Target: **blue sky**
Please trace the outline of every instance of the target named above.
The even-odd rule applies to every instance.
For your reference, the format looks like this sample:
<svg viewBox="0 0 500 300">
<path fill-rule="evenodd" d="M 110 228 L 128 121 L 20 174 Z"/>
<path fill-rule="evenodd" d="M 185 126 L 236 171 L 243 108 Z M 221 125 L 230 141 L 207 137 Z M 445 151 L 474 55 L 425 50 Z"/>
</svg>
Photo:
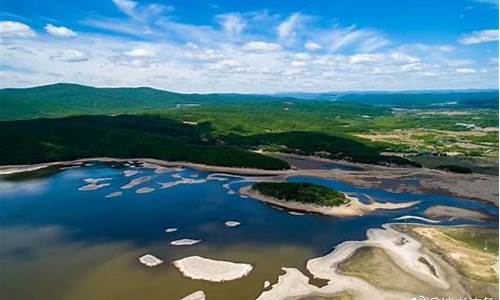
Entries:
<svg viewBox="0 0 500 300">
<path fill-rule="evenodd" d="M 39 1 L 18 0 L 0 2 L 0 86 L 29 86 L 58 82 L 73 82 L 98 86 L 149 86 L 183 92 L 249 92 L 373 90 L 498 88 L 498 2 L 494 0 L 414 1 L 375 0 L 352 1 L 231 1 L 165 1 L 101 0 L 75 1 Z"/>
</svg>

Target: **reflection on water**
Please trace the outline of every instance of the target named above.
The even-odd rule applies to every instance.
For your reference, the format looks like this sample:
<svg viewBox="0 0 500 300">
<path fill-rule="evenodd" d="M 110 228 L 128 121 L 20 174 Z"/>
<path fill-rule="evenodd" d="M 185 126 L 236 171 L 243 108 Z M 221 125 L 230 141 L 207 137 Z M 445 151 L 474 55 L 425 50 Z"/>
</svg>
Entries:
<svg viewBox="0 0 500 300">
<path fill-rule="evenodd" d="M 254 299 L 261 292 L 265 279 L 275 283 L 282 267 L 296 267 L 304 271 L 307 259 L 325 254 L 342 241 L 364 239 L 366 230 L 407 214 L 420 215 L 430 205 L 441 204 L 480 209 L 498 215 L 497 208 L 491 205 L 455 198 L 427 195 L 396 194 L 374 189 L 362 189 L 331 180 L 308 177 L 290 178 L 295 181 L 308 181 L 329 186 L 359 196 L 365 201 L 372 199 L 397 202 L 415 200 L 423 201 L 418 206 L 398 211 L 382 211 L 359 218 L 338 218 L 315 215 L 296 216 L 254 200 L 241 198 L 236 194 L 228 194 L 228 185 L 233 191 L 245 184 L 238 178 L 219 175 L 215 180 L 206 173 L 187 169 L 156 172 L 152 169 L 135 167 L 137 174 L 127 177 L 123 175 L 124 168 L 96 164 L 92 166 L 65 170 L 52 175 L 35 177 L 24 181 L 0 180 L 0 298 L 12 300 L 41 299 L 53 300 L 62 299 L 178 299 L 198 289 L 205 290 L 209 299 Z M 254 269 L 249 276 L 231 282 L 213 283 L 184 278 L 170 262 L 190 255 L 254 264 Z M 149 252 L 166 262 L 156 268 L 149 268 L 140 264 L 136 259 Z M 88 184 L 88 179 L 109 178 L 110 185 L 92 191 L 79 191 L 78 188 Z M 168 242 L 182 238 L 202 239 L 202 243 L 189 247 L 173 247 Z M 150 176 L 150 180 L 130 189 L 120 189 L 135 178 Z M 226 220 L 240 221 L 241 225 L 232 229 L 223 225 Z M 135 190 L 145 187 L 157 188 L 152 193 L 138 194 Z M 123 191 L 122 196 L 105 198 L 109 193 Z M 166 189 L 158 189 L 170 181 L 178 183 Z M 179 228 L 177 232 L 165 233 L 167 227 Z M 465 220 L 454 220 L 451 224 L 459 224 Z"/>
</svg>

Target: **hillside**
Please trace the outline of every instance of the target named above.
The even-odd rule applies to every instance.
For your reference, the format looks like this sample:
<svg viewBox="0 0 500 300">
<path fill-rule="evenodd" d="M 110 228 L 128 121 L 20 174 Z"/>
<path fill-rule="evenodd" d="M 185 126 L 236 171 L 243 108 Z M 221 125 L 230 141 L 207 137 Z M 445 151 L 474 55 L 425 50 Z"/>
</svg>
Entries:
<svg viewBox="0 0 500 300">
<path fill-rule="evenodd" d="M 0 89 L 0 120 L 29 119 L 47 117 L 61 117 L 74 115 L 95 114 L 104 114 L 108 115 L 130 113 L 137 113 L 155 109 L 173 108 L 184 105 L 215 103 L 238 101 L 285 101 L 290 98 L 278 98 L 270 96 L 235 94 L 184 94 L 165 91 L 147 87 L 127 88 L 99 88 L 75 84 L 60 83 L 29 88 L 12 88 Z"/>
</svg>

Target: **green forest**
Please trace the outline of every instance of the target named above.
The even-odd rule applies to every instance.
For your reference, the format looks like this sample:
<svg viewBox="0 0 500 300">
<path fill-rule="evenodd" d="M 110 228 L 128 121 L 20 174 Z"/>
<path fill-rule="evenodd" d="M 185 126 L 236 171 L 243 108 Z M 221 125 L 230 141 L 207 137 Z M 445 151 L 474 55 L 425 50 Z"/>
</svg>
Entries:
<svg viewBox="0 0 500 300">
<path fill-rule="evenodd" d="M 323 186 L 309 183 L 281 182 L 258 182 L 253 185 L 252 188 L 264 195 L 281 200 L 315 204 L 325 206 L 337 206 L 345 204 L 349 201 L 342 193 Z"/>
</svg>

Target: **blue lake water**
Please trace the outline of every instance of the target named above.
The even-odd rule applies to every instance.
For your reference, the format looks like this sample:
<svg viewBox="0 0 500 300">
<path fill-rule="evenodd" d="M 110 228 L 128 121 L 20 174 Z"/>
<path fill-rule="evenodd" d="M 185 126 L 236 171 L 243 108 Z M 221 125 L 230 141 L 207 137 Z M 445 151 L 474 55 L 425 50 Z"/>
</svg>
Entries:
<svg viewBox="0 0 500 300">
<path fill-rule="evenodd" d="M 249 279 L 247 285 L 235 285 L 235 290 L 249 289 L 248 296 L 258 294 L 260 281 L 277 279 L 260 277 L 280 274 L 279 261 L 274 257 L 255 257 L 250 253 L 269 250 L 266 255 L 280 255 L 275 249 L 292 249 L 289 255 L 283 250 L 283 263 L 293 263 L 298 267 L 304 266 L 306 258 L 322 255 L 331 251 L 335 245 L 347 240 L 363 240 L 367 229 L 380 226 L 402 215 L 423 215 L 423 211 L 430 206 L 440 204 L 480 210 L 498 217 L 498 207 L 481 202 L 435 195 L 418 195 L 406 193 L 391 193 L 383 190 L 360 188 L 336 181 L 310 177 L 292 177 L 290 181 L 304 181 L 324 185 L 357 196 L 365 202 L 370 197 L 378 201 L 398 202 L 420 200 L 421 204 L 407 209 L 392 211 L 380 211 L 362 217 L 340 218 L 311 214 L 300 216 L 275 208 L 253 199 L 243 198 L 236 194 L 228 194 L 227 183 L 233 192 L 250 183 L 242 183 L 238 177 L 221 176 L 225 181 L 213 180 L 195 184 L 184 184 L 161 190 L 159 183 L 178 181 L 178 177 L 194 179 L 207 179 L 209 173 L 188 169 L 157 174 L 151 168 L 137 167 L 138 174 L 130 177 L 123 176 L 124 168 L 97 163 L 90 166 L 65 170 L 46 177 L 21 181 L 0 180 L 0 239 L 0 270 L 8 270 L 14 274 L 13 278 L 0 286 L 0 293 L 9 293 L 12 299 L 22 299 L 24 295 L 43 295 L 39 299 L 79 299 L 83 288 L 74 282 L 89 284 L 86 288 L 98 289 L 93 299 L 119 299 L 121 293 L 103 286 L 103 294 L 99 293 L 100 286 L 91 281 L 106 276 L 104 270 L 90 270 L 68 279 L 68 287 L 75 289 L 74 294 L 57 296 L 57 290 L 44 292 L 42 286 L 17 294 L 19 282 L 27 272 L 36 273 L 41 271 L 29 269 L 31 265 L 22 265 L 27 256 L 37 261 L 33 265 L 54 262 L 62 270 L 66 266 L 59 261 L 66 256 L 69 262 L 73 253 L 64 249 L 78 245 L 82 261 L 96 261 L 96 265 L 109 263 L 117 252 L 109 250 L 87 255 L 89 245 L 94 247 L 126 244 L 126 251 L 131 254 L 109 269 L 118 274 L 122 267 L 131 273 L 129 281 L 137 280 L 139 287 L 129 293 L 140 291 L 144 299 L 150 299 L 143 294 L 147 284 L 143 276 L 151 276 L 156 270 L 144 275 L 145 269 L 137 263 L 135 253 L 151 252 L 166 261 L 193 254 L 221 256 L 226 250 L 231 259 L 236 257 L 243 261 L 253 261 L 262 273 Z M 162 276 L 187 287 L 185 288 L 165 283 L 157 288 L 176 299 L 173 295 L 180 295 L 199 285 L 214 293 L 225 294 L 220 286 L 182 279 L 171 266 Z M 57 227 L 57 233 L 39 245 L 22 239 L 38 230 Z M 110 178 L 110 185 L 94 191 L 79 191 L 86 178 Z M 180 238 L 202 239 L 202 243 L 190 247 L 174 248 L 167 243 Z M 132 180 L 141 176 L 153 176 L 151 180 L 131 189 L 125 190 L 120 188 Z M 463 224 L 496 225 L 485 222 L 462 220 L 452 220 L 441 224 Z M 223 223 L 228 220 L 236 220 L 243 224 L 234 228 L 226 228 Z M 58 253 L 57 258 L 45 253 L 38 253 L 36 247 L 46 248 Z M 150 187 L 157 189 L 151 193 L 137 194 L 136 189 Z M 106 194 L 122 190 L 123 196 L 105 199 Z M 165 234 L 166 227 L 180 228 L 177 232 Z M 54 281 L 62 280 L 55 275 Z"/>
</svg>

